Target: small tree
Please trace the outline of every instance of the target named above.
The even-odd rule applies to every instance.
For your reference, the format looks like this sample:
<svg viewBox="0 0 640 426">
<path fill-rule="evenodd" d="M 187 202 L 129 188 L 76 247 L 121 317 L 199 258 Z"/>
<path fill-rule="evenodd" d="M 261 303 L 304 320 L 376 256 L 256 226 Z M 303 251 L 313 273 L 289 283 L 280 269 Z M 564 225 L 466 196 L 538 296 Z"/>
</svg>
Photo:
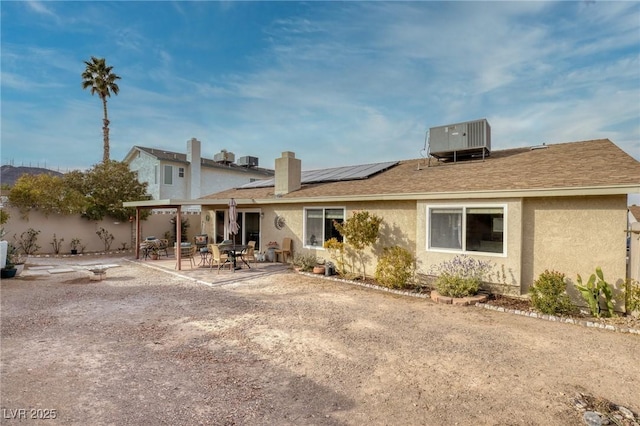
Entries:
<svg viewBox="0 0 640 426">
<path fill-rule="evenodd" d="M 334 220 L 334 225 L 339 233 L 344 239 L 346 244 L 354 248 L 360 261 L 362 269 L 362 278 L 366 278 L 364 259 L 364 254 L 363 252 L 365 248 L 374 244 L 378 238 L 380 226 L 382 222 L 382 218 L 376 215 L 371 214 L 367 211 L 358 211 L 341 224 Z"/>
<path fill-rule="evenodd" d="M 104 246 L 105 252 L 109 251 L 112 243 L 115 238 L 114 235 L 109 232 L 104 228 L 101 227 L 96 233 L 98 235 Z"/>
</svg>

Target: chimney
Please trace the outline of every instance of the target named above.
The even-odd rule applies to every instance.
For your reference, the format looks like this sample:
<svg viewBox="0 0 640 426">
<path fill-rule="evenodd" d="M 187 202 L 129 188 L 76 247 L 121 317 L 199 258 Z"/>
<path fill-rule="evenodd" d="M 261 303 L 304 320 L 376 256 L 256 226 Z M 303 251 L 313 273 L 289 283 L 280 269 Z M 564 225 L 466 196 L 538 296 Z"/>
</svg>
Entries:
<svg viewBox="0 0 640 426">
<path fill-rule="evenodd" d="M 201 142 L 195 138 L 193 138 L 187 142 L 187 153 L 186 158 L 189 163 L 189 168 L 186 174 L 188 179 L 187 190 L 187 196 L 191 199 L 195 199 L 201 197 Z"/>
<path fill-rule="evenodd" d="M 278 196 L 284 195 L 297 190 L 301 188 L 301 160 L 295 158 L 295 153 L 288 151 L 282 153 L 282 157 L 275 160 L 275 195 Z"/>
</svg>

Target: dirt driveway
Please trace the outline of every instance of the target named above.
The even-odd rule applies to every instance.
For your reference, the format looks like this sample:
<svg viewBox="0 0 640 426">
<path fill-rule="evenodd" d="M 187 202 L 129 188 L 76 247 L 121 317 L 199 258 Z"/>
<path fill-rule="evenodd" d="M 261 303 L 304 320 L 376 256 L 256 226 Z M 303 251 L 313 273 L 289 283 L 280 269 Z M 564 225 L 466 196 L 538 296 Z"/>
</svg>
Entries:
<svg viewBox="0 0 640 426">
<path fill-rule="evenodd" d="M 362 425 L 455 425 L 582 425 L 582 417 L 571 402 L 577 391 L 608 399 L 636 411 L 640 409 L 640 336 L 549 322 L 476 308 L 444 305 L 287 272 L 211 287 L 123 260 L 120 267 L 110 269 L 106 280 L 91 282 L 80 272 L 1 281 L 1 393 L 2 423 L 74 424 L 217 425 Z M 27 417 L 43 417 L 55 410 L 55 419 L 45 421 L 19 420 L 23 409 Z"/>
</svg>

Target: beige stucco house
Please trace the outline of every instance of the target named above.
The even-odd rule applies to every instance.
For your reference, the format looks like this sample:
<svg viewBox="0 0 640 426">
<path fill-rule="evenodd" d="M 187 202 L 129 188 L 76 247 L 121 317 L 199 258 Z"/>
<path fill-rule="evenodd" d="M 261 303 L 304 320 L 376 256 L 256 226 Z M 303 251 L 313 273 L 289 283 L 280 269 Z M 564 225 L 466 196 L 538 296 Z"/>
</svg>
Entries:
<svg viewBox="0 0 640 426">
<path fill-rule="evenodd" d="M 218 239 L 227 238 L 228 204 L 232 197 L 237 203 L 241 228 L 238 243 L 257 239 L 259 250 L 264 251 L 267 242 L 293 238 L 293 251 L 314 253 L 320 258 L 330 258 L 322 246 L 324 240 L 337 235 L 331 221 L 345 219 L 356 210 L 366 210 L 385 219 L 380 239 L 367 253 L 366 274 L 373 275 L 377 259 L 384 247 L 398 245 L 415 253 L 418 274 L 427 274 L 433 265 L 462 254 L 493 262 L 492 287 L 505 294 L 524 294 L 539 274 L 546 269 L 562 271 L 573 282 L 577 274 L 590 275 L 598 265 L 603 269 L 606 280 L 620 286 L 626 277 L 627 194 L 640 192 L 640 163 L 620 149 L 609 140 L 605 139 L 493 151 L 487 156 L 456 161 L 440 161 L 430 158 L 302 172 L 302 163 L 292 152 L 285 152 L 276 161 L 274 179 L 253 183 L 205 196 L 197 200 L 164 200 L 168 204 L 198 203 L 202 205 L 206 232 Z M 131 205 L 151 206 L 150 202 L 138 202 Z"/>
</svg>

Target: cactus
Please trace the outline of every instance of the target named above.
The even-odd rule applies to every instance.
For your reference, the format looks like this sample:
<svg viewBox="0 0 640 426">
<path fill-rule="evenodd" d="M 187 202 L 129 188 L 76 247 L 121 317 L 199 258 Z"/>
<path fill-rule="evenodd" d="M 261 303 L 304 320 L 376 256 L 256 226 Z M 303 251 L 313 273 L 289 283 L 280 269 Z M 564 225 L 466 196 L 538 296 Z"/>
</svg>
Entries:
<svg viewBox="0 0 640 426">
<path fill-rule="evenodd" d="M 614 316 L 613 292 L 609 284 L 604 280 L 603 273 L 600 267 L 596 267 L 596 273 L 591 275 L 588 281 L 584 285 L 580 275 L 576 276 L 578 284 L 574 285 L 580 292 L 587 303 L 593 316 L 599 318 L 602 314 L 602 310 L 600 306 L 600 295 L 604 296 L 607 309 L 607 316 Z M 596 277 L 598 280 L 596 283 Z"/>
</svg>

